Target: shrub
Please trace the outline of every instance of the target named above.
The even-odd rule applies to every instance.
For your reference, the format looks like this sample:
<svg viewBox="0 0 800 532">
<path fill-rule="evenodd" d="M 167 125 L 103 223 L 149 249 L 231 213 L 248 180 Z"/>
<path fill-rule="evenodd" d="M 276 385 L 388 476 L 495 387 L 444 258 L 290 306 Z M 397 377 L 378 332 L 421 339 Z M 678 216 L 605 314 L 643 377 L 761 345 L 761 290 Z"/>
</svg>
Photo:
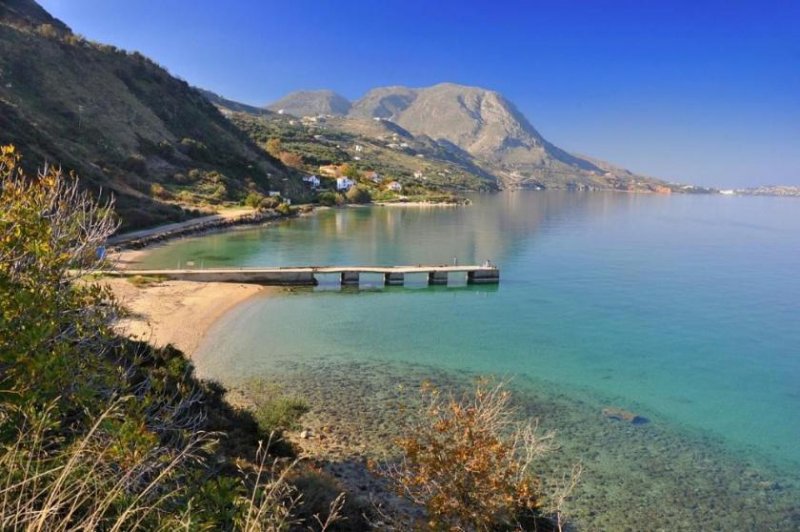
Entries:
<svg viewBox="0 0 800 532">
<path fill-rule="evenodd" d="M 167 279 L 162 276 L 154 276 L 136 275 L 127 278 L 128 282 L 133 285 L 139 288 L 143 288 L 157 284 L 161 283 Z"/>
<path fill-rule="evenodd" d="M 216 186 L 211 194 L 211 199 L 217 201 L 221 201 L 227 197 L 227 187 L 221 183 Z"/>
<path fill-rule="evenodd" d="M 282 215 L 285 216 L 292 214 L 292 209 L 290 205 L 286 203 L 281 203 L 276 209 L 277 212 Z"/>
<path fill-rule="evenodd" d="M 283 164 L 290 167 L 301 167 L 303 164 L 303 160 L 301 156 L 297 154 L 285 151 L 280 153 L 280 159 Z"/>
<path fill-rule="evenodd" d="M 317 199 L 320 204 L 327 206 L 333 206 L 337 204 L 337 196 L 339 195 L 334 192 L 330 191 L 324 191 L 319 194 Z"/>
<path fill-rule="evenodd" d="M 263 432 L 267 434 L 274 432 L 280 433 L 285 430 L 292 430 L 298 428 L 298 422 L 301 416 L 309 411 L 309 407 L 306 401 L 298 397 L 279 396 L 260 403 L 255 410 L 255 418 Z"/>
<path fill-rule="evenodd" d="M 481 382 L 473 395 L 466 395 L 459 399 L 441 394 L 434 386 L 423 385 L 422 406 L 397 441 L 403 460 L 381 470 L 394 484 L 399 493 L 424 506 L 427 512 L 430 526 L 435 529 L 458 530 L 531 529 L 539 519 L 544 507 L 545 498 L 540 489 L 541 481 L 530 470 L 532 463 L 551 449 L 552 434 L 537 436 L 534 423 L 517 421 L 516 412 L 510 405 L 510 393 L 501 385 L 490 387 Z"/>
<path fill-rule="evenodd" d="M 208 155 L 208 147 L 203 143 L 191 138 L 183 138 L 180 142 L 180 147 L 182 151 L 190 156 L 189 157 L 203 159 Z"/>
<path fill-rule="evenodd" d="M 267 196 L 262 199 L 260 203 L 260 208 L 265 209 L 276 209 L 281 203 L 280 198 Z"/>
<path fill-rule="evenodd" d="M 126 170 L 138 174 L 145 174 L 147 170 L 146 162 L 143 156 L 139 154 L 135 154 L 128 157 L 123 162 L 121 166 Z"/>
<path fill-rule="evenodd" d="M 41 24 L 36 27 L 36 32 L 40 35 L 46 38 L 52 39 L 58 37 L 59 33 L 57 29 L 52 25 L 50 24 Z"/>
<path fill-rule="evenodd" d="M 250 192 L 246 197 L 244 201 L 244 205 L 254 208 L 259 208 L 264 200 L 264 195 L 257 192 Z"/>
<path fill-rule="evenodd" d="M 186 203 L 191 203 L 194 201 L 194 197 L 192 193 L 187 190 L 182 190 L 176 195 L 176 199 L 181 202 Z"/>
<path fill-rule="evenodd" d="M 348 177 L 354 180 L 360 178 L 360 173 L 356 167 L 350 164 L 345 164 L 340 167 L 340 171 L 341 175 Z"/>
<path fill-rule="evenodd" d="M 352 203 L 365 204 L 371 202 L 372 199 L 370 193 L 366 188 L 360 186 L 356 186 L 351 188 L 347 191 L 346 196 L 347 200 Z"/>
<path fill-rule="evenodd" d="M 153 183 L 150 187 L 150 194 L 151 196 L 159 199 L 166 200 L 170 199 L 174 196 L 162 185 L 158 183 Z"/>
<path fill-rule="evenodd" d="M 278 159 L 281 155 L 282 150 L 281 141 L 279 138 L 270 138 L 265 145 L 265 150 L 272 156 Z"/>
</svg>

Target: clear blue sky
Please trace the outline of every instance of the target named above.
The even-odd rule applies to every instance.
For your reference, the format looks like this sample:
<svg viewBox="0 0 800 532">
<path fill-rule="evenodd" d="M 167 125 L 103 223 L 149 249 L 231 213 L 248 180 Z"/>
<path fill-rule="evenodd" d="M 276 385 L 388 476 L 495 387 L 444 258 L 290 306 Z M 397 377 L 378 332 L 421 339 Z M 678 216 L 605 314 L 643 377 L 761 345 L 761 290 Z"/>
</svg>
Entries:
<svg viewBox="0 0 800 532">
<path fill-rule="evenodd" d="M 239 101 L 262 105 L 297 89 L 330 88 L 354 100 L 372 87 L 387 85 L 424 86 L 447 81 L 496 89 L 514 101 L 546 138 L 568 150 L 601 158 L 643 173 L 674 180 L 721 186 L 779 183 L 800 185 L 800 0 L 698 0 L 470 1 L 428 0 L 308 0 L 266 1 L 258 0 L 40 0 L 46 9 L 88 38 L 144 53 L 191 83 Z"/>
</svg>

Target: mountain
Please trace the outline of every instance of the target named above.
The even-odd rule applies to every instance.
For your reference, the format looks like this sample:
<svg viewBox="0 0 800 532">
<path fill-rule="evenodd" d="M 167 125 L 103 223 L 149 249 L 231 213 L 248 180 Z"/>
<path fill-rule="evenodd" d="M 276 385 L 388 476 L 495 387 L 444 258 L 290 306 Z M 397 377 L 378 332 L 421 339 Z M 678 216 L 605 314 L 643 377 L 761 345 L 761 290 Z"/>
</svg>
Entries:
<svg viewBox="0 0 800 532">
<path fill-rule="evenodd" d="M 141 227 L 192 216 L 192 206 L 240 201 L 250 191 L 282 190 L 286 196 L 301 198 L 305 191 L 298 176 L 254 144 L 250 138 L 223 116 L 204 95 L 141 54 L 85 40 L 30 0 L 1 0 L 0 11 L 0 144 L 15 144 L 23 156 L 23 164 L 31 171 L 46 162 L 59 164 L 66 170 L 77 172 L 86 188 L 115 195 L 117 211 L 125 228 Z"/>
<path fill-rule="evenodd" d="M 399 86 L 375 88 L 349 106 L 342 104 L 328 114 L 365 119 L 378 119 L 391 122 L 418 137 L 424 136 L 443 146 L 461 150 L 475 159 L 475 163 L 494 176 L 500 188 L 532 187 L 551 188 L 593 188 L 635 190 L 664 190 L 665 183 L 659 180 L 638 175 L 609 163 L 570 153 L 552 144 L 543 137 L 513 103 L 497 92 L 481 88 L 448 83 L 443 83 L 430 87 L 417 89 Z M 299 101 L 291 95 L 280 101 Z M 299 115 L 304 115 L 308 109 L 301 106 Z M 270 109 L 280 108 L 280 102 L 275 102 Z M 290 107 L 285 106 L 284 111 L 293 115 Z"/>
<path fill-rule="evenodd" d="M 372 89 L 361 98 L 354 103 L 351 109 L 350 114 L 357 117 L 368 118 L 372 118 L 376 117 L 392 121 L 396 121 L 400 113 L 409 107 L 417 97 L 418 91 L 410 88 L 398 86 L 380 88 Z"/>
<path fill-rule="evenodd" d="M 319 90 L 315 91 L 301 91 L 293 92 L 281 99 L 267 106 L 268 109 L 277 112 L 284 112 L 298 117 L 307 116 L 330 115 L 345 115 L 350 111 L 351 103 L 344 97 L 330 90 Z"/>
</svg>

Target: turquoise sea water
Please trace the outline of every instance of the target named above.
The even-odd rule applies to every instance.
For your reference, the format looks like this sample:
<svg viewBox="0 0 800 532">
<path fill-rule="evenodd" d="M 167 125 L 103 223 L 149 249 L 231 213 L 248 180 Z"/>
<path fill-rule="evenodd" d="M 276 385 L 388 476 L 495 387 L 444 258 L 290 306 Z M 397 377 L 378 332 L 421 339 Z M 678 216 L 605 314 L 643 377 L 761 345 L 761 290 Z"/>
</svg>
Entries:
<svg viewBox="0 0 800 532">
<path fill-rule="evenodd" d="M 607 405 L 625 408 L 651 419 L 651 425 L 686 438 L 709 441 L 735 459 L 771 464 L 790 475 L 800 473 L 800 201 L 791 198 L 633 195 L 608 193 L 518 192 L 476 197 L 467 208 L 362 208 L 329 210 L 276 225 L 186 239 L 153 249 L 141 267 L 172 267 L 190 260 L 205 267 L 224 266 L 359 264 L 477 263 L 489 259 L 500 266 L 502 282 L 498 287 L 414 287 L 341 291 L 333 284 L 310 290 L 288 290 L 276 296 L 251 299 L 219 322 L 196 358 L 202 373 L 227 381 L 278 372 L 288 363 L 328 360 L 411 363 L 443 369 L 518 376 L 589 404 L 592 411 Z"/>
</svg>

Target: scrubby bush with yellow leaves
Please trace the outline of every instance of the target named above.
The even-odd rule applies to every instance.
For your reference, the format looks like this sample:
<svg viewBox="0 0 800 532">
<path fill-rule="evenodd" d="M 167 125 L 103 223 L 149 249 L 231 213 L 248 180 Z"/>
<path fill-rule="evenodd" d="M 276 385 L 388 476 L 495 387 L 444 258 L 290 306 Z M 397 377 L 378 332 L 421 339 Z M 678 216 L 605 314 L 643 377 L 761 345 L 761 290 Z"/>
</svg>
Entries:
<svg viewBox="0 0 800 532">
<path fill-rule="evenodd" d="M 531 469 L 534 463 L 554 448 L 553 433 L 538 434 L 536 424 L 530 421 L 521 421 L 511 403 L 511 394 L 502 383 L 493 386 L 481 381 L 474 393 L 458 397 L 441 393 L 439 389 L 429 384 L 423 385 L 421 406 L 418 411 L 408 416 L 408 423 L 397 443 L 402 455 L 399 461 L 382 467 L 381 471 L 395 486 L 399 494 L 424 507 L 426 514 L 425 528 L 436 530 L 560 530 L 560 509 L 553 506 L 554 498 L 543 493 L 542 482 Z M 565 488 L 570 491 L 577 480 L 577 469 Z M 564 501 L 566 490 L 554 497 L 556 504 Z"/>
</svg>

